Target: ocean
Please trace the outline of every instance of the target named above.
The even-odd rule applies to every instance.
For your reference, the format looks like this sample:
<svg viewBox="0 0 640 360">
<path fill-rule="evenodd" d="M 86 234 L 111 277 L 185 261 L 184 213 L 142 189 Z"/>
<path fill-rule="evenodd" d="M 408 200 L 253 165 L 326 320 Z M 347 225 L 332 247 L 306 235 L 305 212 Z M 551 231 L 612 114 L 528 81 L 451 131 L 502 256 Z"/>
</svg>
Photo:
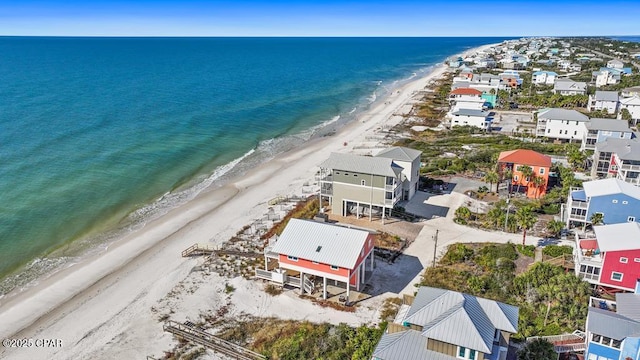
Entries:
<svg viewBox="0 0 640 360">
<path fill-rule="evenodd" d="M 429 71 L 432 66 L 468 48 L 504 40 L 499 38 L 98 38 L 0 37 L 0 226 L 0 297 L 59 266 L 72 263 L 80 256 L 187 201 L 208 185 L 217 185 L 280 152 L 301 144 L 315 134 L 349 121 L 390 92 L 398 83 Z"/>
</svg>

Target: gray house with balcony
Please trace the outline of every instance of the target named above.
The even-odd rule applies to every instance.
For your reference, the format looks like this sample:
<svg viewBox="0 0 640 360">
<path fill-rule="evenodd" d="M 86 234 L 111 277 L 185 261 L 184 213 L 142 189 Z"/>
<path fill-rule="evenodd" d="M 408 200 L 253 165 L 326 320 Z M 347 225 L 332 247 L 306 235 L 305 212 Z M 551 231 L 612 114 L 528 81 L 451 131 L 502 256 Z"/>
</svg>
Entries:
<svg viewBox="0 0 640 360">
<path fill-rule="evenodd" d="M 595 150 L 596 144 L 610 138 L 617 139 L 631 139 L 633 136 L 633 131 L 628 127 L 628 121 L 616 119 L 592 118 L 584 124 L 586 127 L 582 141 L 581 150 Z"/>
<path fill-rule="evenodd" d="M 403 193 L 403 168 L 390 158 L 364 156 L 349 154 L 332 153 L 329 158 L 319 165 L 318 179 L 320 186 L 320 197 L 323 202 L 328 201 L 332 214 L 344 216 L 354 213 L 358 218 L 362 215 L 369 216 L 370 221 L 374 215 L 384 218 L 402 197 Z"/>
<path fill-rule="evenodd" d="M 594 177 L 606 178 L 613 177 L 637 186 L 640 185 L 640 142 L 637 138 L 625 139 L 608 138 L 605 141 L 596 143 L 591 174 Z"/>
</svg>

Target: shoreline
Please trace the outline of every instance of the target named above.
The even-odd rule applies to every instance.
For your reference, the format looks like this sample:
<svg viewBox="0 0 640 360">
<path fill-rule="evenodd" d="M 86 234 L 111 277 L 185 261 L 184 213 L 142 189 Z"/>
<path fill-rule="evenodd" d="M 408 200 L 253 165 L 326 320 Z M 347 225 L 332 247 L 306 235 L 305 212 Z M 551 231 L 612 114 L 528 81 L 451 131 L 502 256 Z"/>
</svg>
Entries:
<svg viewBox="0 0 640 360">
<path fill-rule="evenodd" d="M 366 142 L 366 137 L 383 127 L 390 127 L 402 121 L 402 116 L 394 115 L 414 99 L 415 93 L 446 72 L 448 66 L 441 64 L 433 67 L 429 73 L 415 78 L 397 88 L 383 101 L 378 101 L 355 119 L 340 127 L 335 134 L 316 138 L 283 153 L 234 178 L 221 187 L 204 189 L 196 197 L 148 223 L 142 228 L 111 243 L 106 251 L 91 256 L 52 275 L 35 286 L 7 298 L 0 308 L 0 324 L 10 324 L 10 328 L 0 327 L 0 337 L 20 337 L 61 338 L 69 347 L 47 351 L 40 349 L 25 351 L 13 351 L 11 355 L 28 358 L 40 357 L 73 358 L 74 347 L 90 346 L 96 349 L 108 342 L 117 341 L 117 336 L 132 325 L 128 320 L 138 319 L 154 329 L 155 333 L 147 334 L 150 338 L 163 336 L 149 310 L 169 291 L 189 274 L 194 264 L 193 260 L 180 258 L 180 251 L 194 243 L 223 244 L 243 226 L 262 215 L 268 206 L 267 202 L 276 196 L 294 193 L 315 174 L 316 165 L 326 158 L 330 152 L 353 152 L 358 143 Z M 106 331 L 112 338 L 99 337 L 99 344 L 90 341 L 101 331 Z M 495 45 L 491 44 L 465 50 L 464 54 L 473 53 Z"/>
</svg>

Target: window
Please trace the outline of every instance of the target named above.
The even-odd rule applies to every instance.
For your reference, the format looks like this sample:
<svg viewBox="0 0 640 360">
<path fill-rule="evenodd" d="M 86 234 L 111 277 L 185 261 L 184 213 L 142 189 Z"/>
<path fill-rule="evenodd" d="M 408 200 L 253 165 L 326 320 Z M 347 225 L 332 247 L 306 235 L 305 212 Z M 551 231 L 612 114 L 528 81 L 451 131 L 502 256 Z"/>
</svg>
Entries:
<svg viewBox="0 0 640 360">
<path fill-rule="evenodd" d="M 469 349 L 464 347 L 458 346 L 457 357 L 458 358 L 464 359 L 475 360 L 476 358 L 476 351 L 472 349 Z"/>
<path fill-rule="evenodd" d="M 287 259 L 292 261 L 296 261 L 296 262 L 298 261 L 298 257 L 291 256 L 287 256 Z"/>
<path fill-rule="evenodd" d="M 560 128 L 559 133 L 560 134 L 562 134 L 562 130 Z"/>
<path fill-rule="evenodd" d="M 622 205 L 623 203 L 624 205 L 628 204 L 628 201 L 622 201 Z"/>
<path fill-rule="evenodd" d="M 640 258 L 634 258 L 634 262 L 639 263 L 640 263 Z"/>
<path fill-rule="evenodd" d="M 331 270 L 337 270 L 340 268 L 337 266 L 332 265 L 330 266 Z"/>
<path fill-rule="evenodd" d="M 627 220 L 629 222 L 635 222 L 635 217 L 633 216 L 629 216 Z"/>
<path fill-rule="evenodd" d="M 364 178 L 362 181 L 361 179 L 361 185 L 364 186 L 366 185 Z"/>
<path fill-rule="evenodd" d="M 519 179 L 518 175 L 516 175 L 513 177 L 514 181 L 518 181 Z"/>
<path fill-rule="evenodd" d="M 565 130 L 564 133 L 566 136 L 568 134 L 568 130 Z"/>
<path fill-rule="evenodd" d="M 613 203 L 615 204 L 619 202 L 618 201 L 617 199 L 613 199 L 612 202 Z"/>
<path fill-rule="evenodd" d="M 577 135 L 577 131 L 574 131 L 574 135 Z"/>
<path fill-rule="evenodd" d="M 611 279 L 611 280 L 618 281 L 622 281 L 623 275 L 622 273 L 616 272 L 612 272 Z"/>
<path fill-rule="evenodd" d="M 575 125 L 579 125 L 579 122 L 577 121 L 576 120 Z"/>
<path fill-rule="evenodd" d="M 620 263 L 628 263 L 628 258 L 624 257 L 620 257 L 619 260 Z"/>
<path fill-rule="evenodd" d="M 550 133 L 551 129 L 547 129 L 547 133 Z"/>
<path fill-rule="evenodd" d="M 541 175 L 545 173 L 545 168 L 540 168 L 539 170 L 539 174 L 541 174 Z"/>
</svg>

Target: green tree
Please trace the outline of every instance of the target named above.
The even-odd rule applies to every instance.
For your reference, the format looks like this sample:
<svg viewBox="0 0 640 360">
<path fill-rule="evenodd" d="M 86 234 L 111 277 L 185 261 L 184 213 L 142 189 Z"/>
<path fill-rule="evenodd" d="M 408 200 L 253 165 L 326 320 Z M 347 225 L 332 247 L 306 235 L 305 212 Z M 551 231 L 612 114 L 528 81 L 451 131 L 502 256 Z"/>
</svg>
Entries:
<svg viewBox="0 0 640 360">
<path fill-rule="evenodd" d="M 539 197 L 540 189 L 545 186 L 546 186 L 546 180 L 542 177 L 538 176 L 534 176 L 532 180 L 531 178 L 531 183 L 532 183 L 536 191 L 535 192 L 536 196 L 534 197 L 537 199 Z"/>
<path fill-rule="evenodd" d="M 590 221 L 592 225 L 596 226 L 597 225 L 603 225 L 604 223 L 604 214 L 602 213 L 596 212 L 590 217 Z"/>
<path fill-rule="evenodd" d="M 517 191 L 519 194 L 520 188 L 520 186 L 523 180 L 527 182 L 527 186 L 531 179 L 531 178 L 534 174 L 533 170 L 530 166 L 522 165 L 517 168 L 517 170 L 521 173 L 522 179 L 518 183 Z"/>
<path fill-rule="evenodd" d="M 511 188 L 513 176 L 513 172 L 511 169 L 507 168 L 506 167 L 502 173 L 502 179 L 507 182 L 508 193 L 510 194 L 511 192 Z"/>
<path fill-rule="evenodd" d="M 625 120 L 630 124 L 628 125 L 632 125 L 632 116 L 628 109 L 627 108 L 623 108 L 620 113 L 621 117 L 621 119 Z"/>
<path fill-rule="evenodd" d="M 496 194 L 498 191 L 498 187 L 499 175 L 494 170 L 487 172 L 484 177 L 484 181 L 490 184 L 489 189 L 489 191 L 491 191 L 493 183 L 496 183 Z"/>
<path fill-rule="evenodd" d="M 516 222 L 518 226 L 523 232 L 523 239 L 522 244 L 525 245 L 526 238 L 526 234 L 527 230 L 532 228 L 535 224 L 537 222 L 537 218 L 530 206 L 523 206 L 516 211 L 515 216 Z"/>
<path fill-rule="evenodd" d="M 557 220 L 551 220 L 547 225 L 547 229 L 550 231 L 553 236 L 557 238 L 560 234 L 562 230 L 565 226 L 565 222 Z"/>
<path fill-rule="evenodd" d="M 544 339 L 538 338 L 534 340 L 527 343 L 518 353 L 518 360 L 555 360 L 558 356 L 555 352 L 553 344 Z"/>
<path fill-rule="evenodd" d="M 466 224 L 471 217 L 472 214 L 469 208 L 462 206 L 455 210 L 455 221 L 461 224 Z"/>
</svg>

